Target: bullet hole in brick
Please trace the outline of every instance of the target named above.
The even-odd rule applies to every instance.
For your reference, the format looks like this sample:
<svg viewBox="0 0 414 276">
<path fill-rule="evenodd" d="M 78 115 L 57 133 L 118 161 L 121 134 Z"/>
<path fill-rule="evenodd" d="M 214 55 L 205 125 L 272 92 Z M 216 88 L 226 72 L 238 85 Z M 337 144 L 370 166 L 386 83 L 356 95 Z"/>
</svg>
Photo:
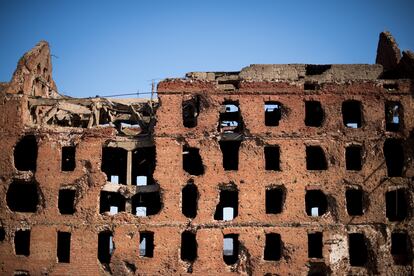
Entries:
<svg viewBox="0 0 414 276">
<path fill-rule="evenodd" d="M 161 206 L 160 194 L 158 190 L 157 192 L 148 192 L 144 193 L 142 192 L 135 194 L 132 198 L 132 214 L 142 217 L 153 215 L 154 215 L 160 212 Z"/>
<path fill-rule="evenodd" d="M 271 187 L 266 189 L 265 200 L 266 213 L 269 214 L 278 214 L 282 212 L 285 198 L 285 189 L 282 187 Z"/>
<path fill-rule="evenodd" d="M 190 147 L 184 146 L 182 155 L 183 157 L 183 168 L 188 174 L 198 176 L 204 174 L 204 168 L 201 156 L 200 157 L 199 149 L 197 148 Z"/>
<path fill-rule="evenodd" d="M 282 251 L 282 245 L 281 238 L 280 234 L 274 233 L 269 233 L 265 235 L 265 241 L 264 256 L 264 260 L 272 261 L 276 261 L 280 260 Z"/>
<path fill-rule="evenodd" d="M 75 157 L 76 155 L 76 147 L 74 146 L 65 146 L 63 147 L 62 148 L 61 167 L 62 172 L 63 171 L 72 171 L 75 169 L 76 165 Z"/>
<path fill-rule="evenodd" d="M 387 217 L 389 221 L 400 221 L 404 220 L 407 216 L 407 211 L 408 207 L 405 189 L 396 189 L 398 190 L 388 191 L 385 196 L 386 200 L 386 217 Z"/>
<path fill-rule="evenodd" d="M 152 232 L 140 232 L 140 238 L 139 251 L 139 255 L 142 257 L 146 257 L 151 258 L 153 257 L 154 245 L 154 233 Z"/>
<path fill-rule="evenodd" d="M 184 231 L 181 235 L 181 260 L 190 262 L 194 262 L 197 257 L 197 247 L 196 234 L 192 232 L 188 231 Z"/>
<path fill-rule="evenodd" d="M 0 227 L 0 242 L 3 242 L 5 239 L 5 235 L 6 235 L 5 231 L 3 227 Z"/>
<path fill-rule="evenodd" d="M 327 162 L 324 151 L 323 150 L 320 146 L 306 146 L 306 164 L 307 170 L 326 170 L 327 168 Z"/>
<path fill-rule="evenodd" d="M 110 215 L 112 215 L 125 211 L 125 203 L 126 201 L 124 197 L 120 194 L 115 192 L 101 191 L 100 198 L 100 212 L 101 214 L 109 212 Z"/>
<path fill-rule="evenodd" d="M 15 232 L 14 243 L 15 249 L 15 253 L 16 255 L 20 255 L 29 256 L 30 254 L 30 230 L 19 230 Z"/>
<path fill-rule="evenodd" d="M 319 87 L 318 83 L 314 82 L 310 82 L 306 81 L 304 84 L 304 90 L 318 90 L 319 88 Z"/>
<path fill-rule="evenodd" d="M 321 232 L 317 232 L 313 233 L 308 233 L 308 257 L 311 258 L 322 258 L 323 256 L 323 237 Z"/>
<path fill-rule="evenodd" d="M 391 101 L 390 101 L 385 103 L 385 111 L 386 127 L 386 131 L 397 132 L 397 131 L 401 130 L 403 110 L 401 104 L 399 102 Z"/>
<path fill-rule="evenodd" d="M 352 145 L 347 147 L 346 148 L 345 156 L 346 162 L 346 168 L 347 170 L 351 170 L 358 171 L 362 169 L 362 147 L 358 145 Z"/>
<path fill-rule="evenodd" d="M 402 176 L 403 169 L 404 163 L 404 151 L 402 145 L 401 140 L 397 139 L 387 139 L 384 143 L 383 151 L 387 168 L 387 172 L 389 177 L 397 177 Z"/>
<path fill-rule="evenodd" d="M 199 115 L 200 109 L 200 105 L 199 96 L 197 96 L 193 98 L 182 102 L 182 115 L 183 123 L 184 127 L 189 128 L 193 128 L 197 126 L 197 119 Z"/>
<path fill-rule="evenodd" d="M 14 162 L 16 170 L 25 171 L 36 171 L 36 164 L 38 152 L 38 147 L 36 139 L 34 135 L 27 135 L 22 138 L 16 145 L 14 151 Z"/>
<path fill-rule="evenodd" d="M 227 190 L 222 189 L 221 191 L 220 189 L 220 196 L 219 203 L 216 207 L 216 210 L 214 215 L 214 219 L 217 220 L 225 220 L 223 221 L 233 220 L 238 214 L 238 191 L 236 190 Z"/>
<path fill-rule="evenodd" d="M 408 265 L 411 263 L 412 259 L 412 248 L 410 238 L 406 233 L 399 232 L 395 232 L 391 234 L 391 253 L 395 264 L 398 265 Z"/>
<path fill-rule="evenodd" d="M 239 156 L 239 150 L 241 142 L 242 141 L 221 141 L 219 142 L 223 157 L 223 166 L 224 170 L 238 170 Z"/>
<path fill-rule="evenodd" d="M 384 83 L 383 86 L 384 89 L 391 90 L 398 90 L 399 88 L 398 83 Z"/>
<path fill-rule="evenodd" d="M 362 124 L 362 110 L 361 103 L 360 101 L 352 100 L 347 100 L 342 103 L 342 110 L 343 122 L 346 127 L 351 128 L 360 128 Z"/>
<path fill-rule="evenodd" d="M 368 257 L 368 250 L 367 245 L 364 234 L 358 233 L 353 233 L 348 235 L 349 249 L 349 257 L 350 265 L 359 267 L 363 266 L 367 263 Z"/>
<path fill-rule="evenodd" d="M 103 264 L 109 264 L 110 262 L 113 251 L 115 248 L 113 241 L 113 237 L 112 232 L 108 231 L 103 231 L 98 234 L 98 260 Z"/>
<path fill-rule="evenodd" d="M 322 125 L 324 118 L 324 112 L 322 108 L 321 103 L 318 101 L 305 101 L 305 124 L 306 126 L 315 127 L 319 127 Z"/>
<path fill-rule="evenodd" d="M 353 216 L 359 216 L 363 215 L 363 204 L 364 194 L 363 190 L 359 189 L 355 189 L 349 188 L 351 189 L 347 189 L 345 194 L 346 196 L 346 206 L 348 215 Z"/>
<path fill-rule="evenodd" d="M 223 258 L 224 262 L 228 265 L 231 265 L 236 263 L 238 259 L 239 247 L 238 234 L 227 234 L 223 236 Z"/>
<path fill-rule="evenodd" d="M 239 103 L 236 101 L 225 101 L 222 105 L 220 110 L 219 119 L 219 131 L 222 133 L 237 133 L 242 131 L 243 129 L 243 122 L 241 114 L 239 107 Z"/>
<path fill-rule="evenodd" d="M 107 176 L 107 181 L 111 181 L 111 176 L 118 176 L 118 184 L 126 184 L 127 172 L 127 152 L 125 149 L 112 147 L 102 147 L 102 164 L 101 169 Z"/>
<path fill-rule="evenodd" d="M 332 67 L 332 65 L 320 65 L 312 64 L 308 64 L 305 66 L 306 72 L 306 76 L 317 75 L 321 75 Z"/>
<path fill-rule="evenodd" d="M 135 149 L 132 153 L 132 185 L 142 186 L 145 185 L 150 185 L 154 184 L 154 180 L 153 175 L 155 170 L 156 164 L 156 150 L 155 145 L 151 147 L 143 147 Z"/>
<path fill-rule="evenodd" d="M 11 211 L 16 212 L 36 212 L 39 201 L 38 184 L 35 182 L 27 182 L 19 180 L 14 180 L 10 185 L 6 197 L 7 204 Z"/>
<path fill-rule="evenodd" d="M 59 190 L 58 203 L 58 207 L 60 214 L 72 214 L 75 212 L 74 203 L 75 203 L 76 191 L 71 189 L 61 189 Z"/>
<path fill-rule="evenodd" d="M 190 181 L 182 190 L 182 213 L 188 218 L 195 218 L 197 214 L 198 202 L 198 196 L 199 198 L 198 190 L 195 184 L 191 182 Z"/>
<path fill-rule="evenodd" d="M 71 237 L 71 233 L 67 232 L 60 232 L 60 230 L 57 234 L 57 258 L 59 263 L 69 263 L 70 261 L 70 251 Z"/>
<path fill-rule="evenodd" d="M 282 117 L 282 105 L 280 102 L 268 101 L 266 102 L 265 103 L 265 125 L 268 126 L 278 126 L 280 121 Z"/>
<path fill-rule="evenodd" d="M 306 191 L 305 200 L 305 206 L 307 215 L 310 216 L 314 217 L 321 216 L 326 213 L 328 208 L 328 204 L 326 196 L 321 190 L 308 190 Z"/>
<path fill-rule="evenodd" d="M 279 146 L 266 146 L 264 147 L 265 165 L 265 169 L 267 170 L 280 171 L 280 150 Z"/>
</svg>

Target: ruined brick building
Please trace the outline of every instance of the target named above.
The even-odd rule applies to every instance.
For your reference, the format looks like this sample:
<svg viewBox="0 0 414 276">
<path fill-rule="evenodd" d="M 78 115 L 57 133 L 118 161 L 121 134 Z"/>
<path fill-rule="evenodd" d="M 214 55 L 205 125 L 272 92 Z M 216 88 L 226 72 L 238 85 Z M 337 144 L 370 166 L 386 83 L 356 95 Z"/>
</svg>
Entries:
<svg viewBox="0 0 414 276">
<path fill-rule="evenodd" d="M 0 275 L 160 275 L 184 274 L 205 275 L 373 275 L 413 275 L 412 242 L 414 238 L 413 209 L 414 153 L 414 54 L 408 51 L 401 54 L 390 33 L 381 33 L 376 64 L 332 65 L 252 65 L 237 72 L 190 72 L 184 79 L 165 79 L 158 84 L 158 100 L 97 98 L 78 99 L 60 95 L 53 80 L 48 43 L 41 42 L 21 58 L 10 83 L 0 83 Z"/>
</svg>

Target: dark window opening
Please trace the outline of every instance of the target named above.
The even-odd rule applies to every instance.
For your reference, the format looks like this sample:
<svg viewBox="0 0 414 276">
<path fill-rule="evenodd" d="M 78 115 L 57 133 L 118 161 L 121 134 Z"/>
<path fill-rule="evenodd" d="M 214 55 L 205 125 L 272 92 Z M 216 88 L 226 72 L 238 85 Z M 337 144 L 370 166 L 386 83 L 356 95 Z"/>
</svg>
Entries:
<svg viewBox="0 0 414 276">
<path fill-rule="evenodd" d="M 408 265 L 411 263 L 412 259 L 411 246 L 411 242 L 409 236 L 405 233 L 395 233 L 395 232 L 391 234 L 391 253 L 395 264 L 398 265 Z"/>
<path fill-rule="evenodd" d="M 324 276 L 331 275 L 331 271 L 327 265 L 325 263 L 321 262 L 311 262 L 310 265 L 309 271 L 307 275 L 310 276 Z"/>
<path fill-rule="evenodd" d="M 102 152 L 102 164 L 101 169 L 107 176 L 107 181 L 117 184 L 126 184 L 127 178 L 127 152 L 125 149 L 112 147 L 103 147 Z"/>
<path fill-rule="evenodd" d="M 282 212 L 285 198 L 285 189 L 281 187 L 273 187 L 266 189 L 265 200 L 266 213 L 269 214 L 278 214 Z"/>
<path fill-rule="evenodd" d="M 62 151 L 61 168 L 62 171 L 72 171 L 75 169 L 76 165 L 75 159 L 76 153 L 76 147 L 74 146 L 64 146 L 66 147 L 62 147 Z"/>
<path fill-rule="evenodd" d="M 139 256 L 144 257 L 152 258 L 153 257 L 154 245 L 154 233 L 150 232 L 140 232 L 140 237 L 139 252 Z"/>
<path fill-rule="evenodd" d="M 198 190 L 195 184 L 190 182 L 190 183 L 185 186 L 182 190 L 182 213 L 188 218 L 195 218 L 197 214 L 198 203 L 198 199 L 199 193 L 198 195 Z"/>
<path fill-rule="evenodd" d="M 318 83 L 314 82 L 310 82 L 306 81 L 304 84 L 304 90 L 315 90 L 319 89 L 319 87 Z"/>
<path fill-rule="evenodd" d="M 311 258 L 323 258 L 323 236 L 321 232 L 317 232 L 315 233 L 308 233 L 308 257 Z"/>
<path fill-rule="evenodd" d="M 74 205 L 75 203 L 76 191 L 71 189 L 61 189 L 59 190 L 58 203 L 58 207 L 60 214 L 73 214 L 75 211 Z"/>
<path fill-rule="evenodd" d="M 237 262 L 238 258 L 239 249 L 238 234 L 226 234 L 228 235 L 224 235 L 223 242 L 223 259 L 226 264 L 229 265 L 235 264 Z"/>
<path fill-rule="evenodd" d="M 401 130 L 402 120 L 402 116 L 403 112 L 401 104 L 398 102 L 386 102 L 385 105 L 385 109 L 386 127 L 386 131 L 390 131 L 395 132 Z"/>
<path fill-rule="evenodd" d="M 3 227 L 0 227 L 0 242 L 3 242 L 5 239 L 5 235 L 6 235 L 5 231 Z"/>
<path fill-rule="evenodd" d="M 29 256 L 30 254 L 30 230 L 19 230 L 15 232 L 14 242 L 15 248 L 15 253 L 16 255 L 20 255 Z"/>
<path fill-rule="evenodd" d="M 327 71 L 328 70 L 333 66 L 329 65 L 324 65 L 312 64 L 308 64 L 305 66 L 306 72 L 305 74 L 308 76 L 311 75 L 320 75 Z"/>
<path fill-rule="evenodd" d="M 199 176 L 200 175 L 204 174 L 204 167 L 201 156 L 200 157 L 199 149 L 197 148 L 190 147 L 184 146 L 183 149 L 183 169 L 191 175 Z"/>
<path fill-rule="evenodd" d="M 277 102 L 267 101 L 269 102 L 265 102 L 265 125 L 268 126 L 278 126 L 280 121 L 282 117 L 282 107 L 281 103 Z"/>
<path fill-rule="evenodd" d="M 71 233 L 65 232 L 58 232 L 57 239 L 57 258 L 59 263 L 69 263 L 70 261 L 70 249 L 71 237 Z"/>
<path fill-rule="evenodd" d="M 348 215 L 353 216 L 359 216 L 363 215 L 363 208 L 364 194 L 363 190 L 359 189 L 347 189 L 346 192 L 346 206 Z"/>
<path fill-rule="evenodd" d="M 265 163 L 265 169 L 267 170 L 280 171 L 280 150 L 279 146 L 266 146 L 264 147 Z"/>
<path fill-rule="evenodd" d="M 324 118 L 324 112 L 322 108 L 321 103 L 318 101 L 305 101 L 305 124 L 306 126 L 315 127 L 319 127 L 322 125 Z"/>
<path fill-rule="evenodd" d="M 38 147 L 36 139 L 34 135 L 27 135 L 20 140 L 16 145 L 14 151 L 14 163 L 17 170 L 24 171 L 36 171 L 36 164 L 38 152 Z"/>
<path fill-rule="evenodd" d="M 305 202 L 306 212 L 308 216 L 310 216 L 314 217 L 321 216 L 326 213 L 328 208 L 328 204 L 326 196 L 321 190 L 310 190 L 306 191 L 305 199 Z"/>
<path fill-rule="evenodd" d="M 113 241 L 113 237 L 112 232 L 108 231 L 103 231 L 98 234 L 98 258 L 101 263 L 105 264 L 109 264 L 110 262 L 113 251 L 115 248 Z"/>
<path fill-rule="evenodd" d="M 243 122 L 238 102 L 232 101 L 226 101 L 222 104 L 219 116 L 219 129 L 221 133 L 234 133 L 241 132 L 243 129 Z"/>
<path fill-rule="evenodd" d="M 101 214 L 110 212 L 108 214 L 112 215 L 125 211 L 125 204 L 126 200 L 125 199 L 120 193 L 114 192 L 101 191 L 100 198 L 100 212 Z"/>
<path fill-rule="evenodd" d="M 182 115 L 183 123 L 184 127 L 189 128 L 193 128 L 197 126 L 197 120 L 200 110 L 199 96 L 197 96 L 193 98 L 182 102 Z"/>
<path fill-rule="evenodd" d="M 363 266 L 367 263 L 368 257 L 368 251 L 366 241 L 364 235 L 360 233 L 353 233 L 348 235 L 349 245 L 349 257 L 350 265 L 352 266 L 356 266 L 358 267 Z"/>
<path fill-rule="evenodd" d="M 239 150 L 241 142 L 242 141 L 221 141 L 219 142 L 223 157 L 223 166 L 224 170 L 238 170 L 239 156 Z"/>
<path fill-rule="evenodd" d="M 238 191 L 236 190 L 220 190 L 220 196 L 219 203 L 216 207 L 216 210 L 214 215 L 214 219 L 217 220 L 222 220 L 226 221 L 234 219 L 238 214 Z"/>
<path fill-rule="evenodd" d="M 39 201 L 38 187 L 37 183 L 33 182 L 26 182 L 19 180 L 14 180 L 10 185 L 6 197 L 7 204 L 11 211 L 16 212 L 36 212 Z"/>
<path fill-rule="evenodd" d="M 280 260 L 282 251 L 282 247 L 281 238 L 280 234 L 274 233 L 269 233 L 265 235 L 265 241 L 264 256 L 264 260 L 272 261 L 276 261 Z"/>
<path fill-rule="evenodd" d="M 30 275 L 28 271 L 20 270 L 18 270 L 14 272 L 13 276 L 28 276 Z"/>
<path fill-rule="evenodd" d="M 327 159 L 326 161 L 324 150 L 319 146 L 306 146 L 306 162 L 307 170 L 326 170 L 327 168 Z"/>
<path fill-rule="evenodd" d="M 147 185 L 151 185 L 155 183 L 153 176 L 155 170 L 156 164 L 156 150 L 155 145 L 151 147 L 144 147 L 135 149 L 132 153 L 132 185 L 142 186 Z"/>
<path fill-rule="evenodd" d="M 387 217 L 389 221 L 400 221 L 404 220 L 407 216 L 407 211 L 408 207 L 405 189 L 396 189 L 398 190 L 388 191 L 386 194 L 386 217 Z"/>
<path fill-rule="evenodd" d="M 397 177 L 402 176 L 403 169 L 404 165 L 404 151 L 401 142 L 401 140 L 397 139 L 387 139 L 384 143 L 383 151 L 387 168 L 387 172 L 389 177 Z"/>
<path fill-rule="evenodd" d="M 156 192 L 138 193 L 133 196 L 132 199 L 132 214 L 143 217 L 158 214 L 161 209 L 161 202 L 160 195 L 159 191 Z"/>
<path fill-rule="evenodd" d="M 384 89 L 391 90 L 398 90 L 399 88 L 398 83 L 384 83 L 383 86 Z"/>
<path fill-rule="evenodd" d="M 192 232 L 188 231 L 184 231 L 181 236 L 181 258 L 183 261 L 194 262 L 197 257 L 197 247 L 196 234 Z"/>
<path fill-rule="evenodd" d="M 362 124 L 362 110 L 361 103 L 360 101 L 352 100 L 347 100 L 342 103 L 342 110 L 343 122 L 346 127 L 351 128 L 360 128 Z"/>
<path fill-rule="evenodd" d="M 362 169 L 362 147 L 357 145 L 352 145 L 347 147 L 346 148 L 345 156 L 346 162 L 346 168 L 347 170 L 351 170 L 358 171 Z"/>
</svg>

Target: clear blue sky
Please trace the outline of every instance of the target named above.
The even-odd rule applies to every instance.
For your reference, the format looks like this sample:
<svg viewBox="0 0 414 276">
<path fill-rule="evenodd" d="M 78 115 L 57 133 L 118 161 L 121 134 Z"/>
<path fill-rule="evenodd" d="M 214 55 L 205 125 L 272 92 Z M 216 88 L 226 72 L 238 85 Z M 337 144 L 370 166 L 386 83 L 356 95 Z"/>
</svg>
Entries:
<svg viewBox="0 0 414 276">
<path fill-rule="evenodd" d="M 239 71 L 242 67 L 255 63 L 374 63 L 379 33 L 384 30 L 391 31 L 402 50 L 414 48 L 414 1 L 385 0 L 369 1 L 358 0 L 336 1 L 253 0 L 249 1 L 204 0 L 103 1 L 74 0 L 70 1 L 0 0 L 0 35 L 1 39 L 0 54 L 0 81 L 9 81 L 19 58 L 40 40 L 47 40 L 51 46 L 52 54 L 59 58 L 52 58 L 54 78 L 61 92 L 74 97 L 80 97 L 150 91 L 150 80 L 171 77 L 182 77 L 188 71 Z"/>
</svg>

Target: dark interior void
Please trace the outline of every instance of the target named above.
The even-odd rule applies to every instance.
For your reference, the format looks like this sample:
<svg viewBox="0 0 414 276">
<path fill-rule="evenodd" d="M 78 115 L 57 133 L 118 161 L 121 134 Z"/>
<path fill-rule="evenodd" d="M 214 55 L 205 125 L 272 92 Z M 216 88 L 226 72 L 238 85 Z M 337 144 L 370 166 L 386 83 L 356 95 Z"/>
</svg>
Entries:
<svg viewBox="0 0 414 276">
<path fill-rule="evenodd" d="M 61 189 L 59 190 L 58 203 L 58 207 L 60 214 L 72 214 L 75 212 L 74 203 L 75 203 L 76 191 L 71 189 Z"/>
<path fill-rule="evenodd" d="M 125 211 L 125 204 L 126 200 L 125 199 L 120 193 L 114 192 L 101 191 L 100 198 L 100 212 L 101 214 L 105 212 L 110 212 L 111 207 L 116 207 L 119 209 L 116 211 L 120 212 Z"/>
<path fill-rule="evenodd" d="M 132 185 L 137 185 L 137 176 L 147 176 L 147 185 L 151 185 L 154 184 L 153 174 L 156 166 L 156 150 L 155 145 L 151 147 L 143 147 L 135 149 L 132 153 Z"/>
<path fill-rule="evenodd" d="M 264 147 L 265 165 L 265 169 L 267 170 L 280 171 L 280 150 L 279 146 L 266 146 Z"/>
<path fill-rule="evenodd" d="M 362 124 L 362 110 L 361 103 L 360 101 L 352 100 L 347 100 L 342 103 L 342 112 L 343 122 L 346 127 L 353 128 L 360 128 Z"/>
<path fill-rule="evenodd" d="M 407 233 L 399 232 L 395 232 L 391 234 L 391 253 L 393 258 L 396 265 L 407 265 L 411 264 L 412 260 L 412 247 L 411 243 L 410 238 Z"/>
<path fill-rule="evenodd" d="M 324 119 L 324 112 L 320 102 L 318 101 L 305 101 L 305 124 L 306 126 L 315 127 L 321 127 Z"/>
<path fill-rule="evenodd" d="M 311 258 L 323 258 L 323 237 L 321 232 L 316 232 L 314 233 L 308 233 L 308 257 Z"/>
<path fill-rule="evenodd" d="M 36 139 L 34 135 L 25 135 L 16 145 L 14 151 L 14 164 L 16 169 L 22 171 L 36 171 L 36 164 L 38 152 L 38 147 Z"/>
<path fill-rule="evenodd" d="M 306 193 L 305 198 L 305 202 L 306 212 L 308 216 L 320 216 L 326 213 L 328 209 L 328 204 L 326 196 L 321 190 L 307 190 Z"/>
<path fill-rule="evenodd" d="M 14 243 L 15 249 L 15 253 L 16 255 L 20 255 L 29 256 L 30 254 L 30 230 L 19 230 L 15 232 Z"/>
<path fill-rule="evenodd" d="M 197 257 L 197 247 L 196 234 L 190 231 L 184 231 L 181 235 L 181 260 L 190 262 L 194 262 Z"/>
<path fill-rule="evenodd" d="M 348 235 L 349 247 L 349 257 L 350 265 L 359 267 L 363 266 L 367 263 L 368 257 L 368 250 L 366 241 L 364 235 L 360 233 L 353 233 Z"/>
<path fill-rule="evenodd" d="M 346 168 L 347 170 L 351 170 L 358 171 L 362 169 L 362 147 L 358 145 L 352 145 L 347 147 L 346 148 L 345 156 L 346 162 Z"/>
<path fill-rule="evenodd" d="M 386 127 L 386 131 L 396 132 L 401 130 L 402 122 L 402 118 L 403 110 L 401 104 L 398 102 L 392 101 L 390 101 L 385 103 L 385 111 Z"/>
<path fill-rule="evenodd" d="M 274 233 L 269 233 L 265 235 L 265 241 L 264 256 L 264 260 L 272 261 L 276 261 L 280 260 L 282 251 L 282 247 L 281 238 L 280 234 Z"/>
<path fill-rule="evenodd" d="M 306 72 L 305 74 L 308 76 L 311 75 L 320 75 L 324 73 L 324 72 L 328 70 L 333 66 L 329 65 L 324 65 L 312 64 L 308 64 L 305 66 Z"/>
<path fill-rule="evenodd" d="M 386 200 L 386 217 L 387 217 L 389 221 L 400 221 L 404 220 L 407 216 L 407 211 L 408 207 L 407 198 L 406 194 L 405 189 L 399 189 L 395 190 L 386 192 L 385 198 Z"/>
<path fill-rule="evenodd" d="M 327 265 L 325 263 L 321 262 L 311 262 L 310 265 L 309 271 L 307 275 L 310 276 L 324 276 L 331 275 L 331 271 Z"/>
<path fill-rule="evenodd" d="M 3 242 L 5 239 L 5 235 L 6 235 L 5 231 L 3 227 L 0 227 L 0 242 Z"/>
<path fill-rule="evenodd" d="M 200 175 L 204 174 L 204 167 L 201 156 L 200 157 L 199 149 L 197 148 L 190 147 L 184 146 L 183 149 L 183 169 L 191 175 L 199 176 Z"/>
<path fill-rule="evenodd" d="M 363 208 L 364 194 L 363 190 L 359 189 L 347 189 L 345 194 L 346 196 L 346 206 L 348 215 L 353 216 L 359 216 L 363 215 Z"/>
<path fill-rule="evenodd" d="M 16 212 L 36 212 L 39 201 L 38 184 L 35 182 L 27 182 L 19 180 L 13 180 L 8 189 L 6 197 L 7 204 L 11 211 Z"/>
<path fill-rule="evenodd" d="M 182 115 L 183 123 L 184 127 L 188 128 L 192 128 L 197 126 L 197 120 L 199 113 L 200 109 L 199 96 L 196 96 L 193 98 L 182 102 Z"/>
<path fill-rule="evenodd" d="M 216 207 L 216 210 L 214 215 L 214 219 L 217 220 L 230 220 L 235 218 L 238 214 L 238 191 L 236 190 L 220 190 L 220 196 L 219 203 Z M 233 213 L 231 218 L 231 214 L 225 215 L 224 212 L 224 208 L 232 208 Z"/>
<path fill-rule="evenodd" d="M 327 162 L 324 151 L 323 150 L 320 146 L 306 146 L 306 162 L 307 170 L 326 170 L 327 168 Z"/>
<path fill-rule="evenodd" d="M 222 105 L 220 110 L 219 119 L 219 131 L 225 133 L 235 133 L 242 132 L 243 130 L 243 121 L 240 110 L 238 101 L 225 101 Z"/>
<path fill-rule="evenodd" d="M 110 262 L 111 257 L 113 249 L 112 236 L 112 232 L 108 231 L 103 231 L 98 234 L 98 259 L 101 263 L 105 264 L 109 264 Z"/>
<path fill-rule="evenodd" d="M 190 182 L 182 189 L 182 213 L 188 218 L 195 218 L 197 214 L 198 204 L 198 199 L 199 193 L 198 195 L 198 190 L 195 184 Z"/>
<path fill-rule="evenodd" d="M 238 234 L 228 234 L 223 236 L 223 258 L 224 262 L 228 265 L 231 265 L 236 263 L 238 259 L 239 247 Z"/>
<path fill-rule="evenodd" d="M 154 233 L 152 232 L 140 232 L 140 238 L 139 253 L 141 257 L 146 257 L 151 258 L 153 257 L 154 245 Z"/>
<path fill-rule="evenodd" d="M 317 82 L 312 82 L 306 81 L 304 84 L 304 90 L 315 90 L 319 89 L 320 86 L 319 85 Z"/>
<path fill-rule="evenodd" d="M 239 156 L 239 150 L 241 142 L 242 141 L 221 141 L 219 142 L 223 157 L 223 166 L 224 170 L 238 170 Z"/>
<path fill-rule="evenodd" d="M 69 263 L 70 261 L 70 247 L 71 237 L 71 233 L 65 232 L 60 232 L 59 230 L 57 237 L 57 258 L 59 263 Z"/>
<path fill-rule="evenodd" d="M 107 181 L 111 181 L 111 176 L 118 176 L 118 184 L 126 184 L 127 176 L 126 177 L 127 171 L 127 152 L 125 149 L 112 147 L 102 147 L 102 164 L 101 169 L 107 176 Z"/>
<path fill-rule="evenodd" d="M 282 187 L 272 187 L 266 189 L 265 200 L 266 213 L 269 214 L 278 214 L 282 212 L 285 198 L 285 189 Z"/>
<path fill-rule="evenodd" d="M 72 146 L 64 146 L 66 147 L 62 147 L 61 166 L 61 170 L 64 171 L 72 171 L 75 169 L 76 165 L 76 160 L 75 162 L 76 154 L 76 147 Z"/>
<path fill-rule="evenodd" d="M 384 143 L 383 151 L 387 168 L 387 172 L 389 177 L 398 177 L 402 176 L 404 164 L 404 151 L 402 145 L 401 140 L 397 139 L 387 139 Z"/>
<path fill-rule="evenodd" d="M 135 194 L 132 198 L 132 214 L 140 216 L 146 216 L 158 214 L 161 209 L 161 200 L 159 191 L 154 192 L 140 193 Z"/>
<path fill-rule="evenodd" d="M 265 125 L 268 126 L 278 126 L 280 121 L 282 117 L 282 106 L 280 102 L 271 101 L 267 101 L 266 103 L 265 101 Z"/>
</svg>

